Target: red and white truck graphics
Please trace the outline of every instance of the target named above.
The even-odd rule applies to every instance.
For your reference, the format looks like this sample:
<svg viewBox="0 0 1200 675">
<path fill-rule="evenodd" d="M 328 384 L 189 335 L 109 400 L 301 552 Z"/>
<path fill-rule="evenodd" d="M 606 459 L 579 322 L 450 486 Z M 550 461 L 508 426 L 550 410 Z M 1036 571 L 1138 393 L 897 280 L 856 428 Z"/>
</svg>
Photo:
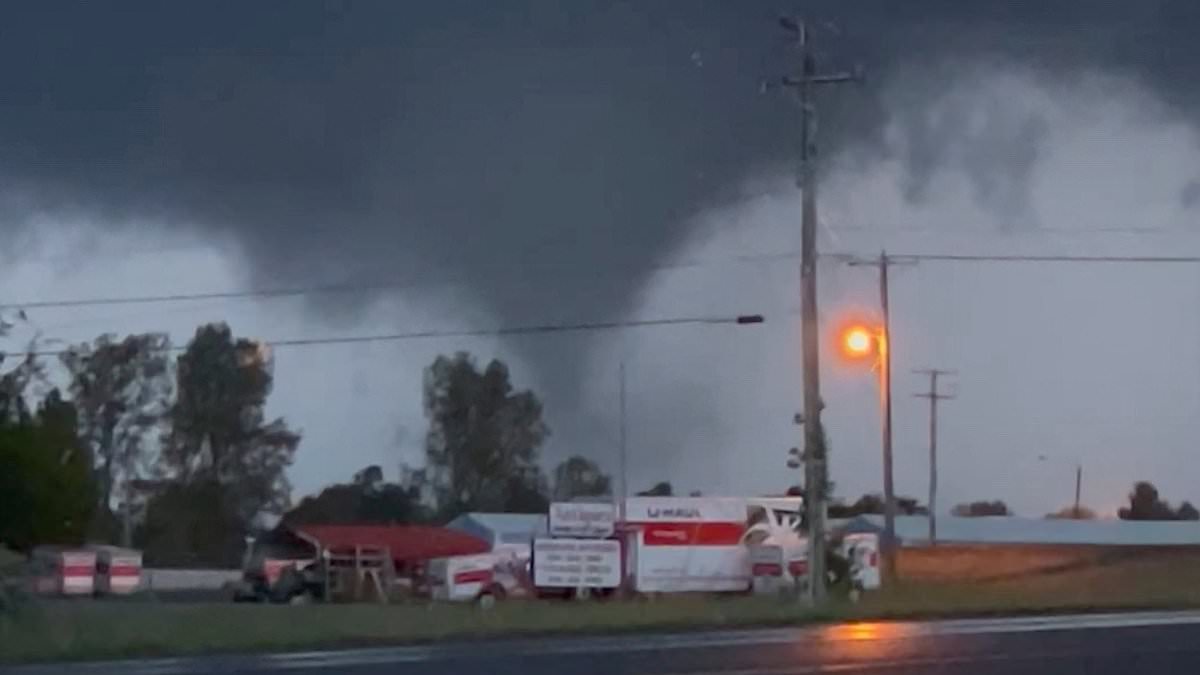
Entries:
<svg viewBox="0 0 1200 675">
<path fill-rule="evenodd" d="M 795 531 L 795 525 L 802 503 L 800 498 L 718 498 L 638 497 L 625 499 L 620 529 L 624 536 L 626 577 L 632 590 L 644 593 L 693 592 L 733 592 L 750 590 L 753 574 L 749 547 L 761 544 L 774 544 L 784 547 L 790 560 L 792 551 L 803 550 L 803 541 Z"/>
<path fill-rule="evenodd" d="M 527 568 L 528 561 L 514 555 L 493 552 L 480 554 L 447 557 L 430 560 L 426 569 L 426 583 L 432 600 L 455 602 L 492 601 L 513 597 L 524 597 L 530 595 L 532 587 Z"/>
<path fill-rule="evenodd" d="M 33 569 L 33 591 L 39 594 L 56 595 L 92 595 L 95 590 L 96 566 L 96 552 L 77 549 L 65 549 L 54 547 L 39 547 L 33 551 L 31 558 Z"/>
<path fill-rule="evenodd" d="M 95 565 L 96 577 L 95 581 L 97 593 L 113 595 L 129 595 L 140 589 L 142 573 L 142 555 L 139 551 L 110 546 L 99 546 L 92 549 L 96 555 Z"/>
</svg>

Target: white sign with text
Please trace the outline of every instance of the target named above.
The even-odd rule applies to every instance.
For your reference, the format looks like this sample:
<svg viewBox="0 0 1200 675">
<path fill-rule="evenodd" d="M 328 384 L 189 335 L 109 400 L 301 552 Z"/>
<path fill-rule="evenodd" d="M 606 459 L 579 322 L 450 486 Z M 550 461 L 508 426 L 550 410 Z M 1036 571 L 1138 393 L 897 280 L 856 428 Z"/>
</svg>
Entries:
<svg viewBox="0 0 1200 675">
<path fill-rule="evenodd" d="M 552 537 L 604 538 L 612 535 L 615 529 L 616 513 L 615 505 L 608 503 L 591 503 L 557 502 L 550 505 L 549 514 L 549 532 Z"/>
<path fill-rule="evenodd" d="M 534 541 L 533 566 L 534 585 L 540 588 L 599 588 L 606 589 L 619 587 L 621 580 L 621 547 L 619 542 L 614 540 L 574 539 L 538 539 Z"/>
</svg>

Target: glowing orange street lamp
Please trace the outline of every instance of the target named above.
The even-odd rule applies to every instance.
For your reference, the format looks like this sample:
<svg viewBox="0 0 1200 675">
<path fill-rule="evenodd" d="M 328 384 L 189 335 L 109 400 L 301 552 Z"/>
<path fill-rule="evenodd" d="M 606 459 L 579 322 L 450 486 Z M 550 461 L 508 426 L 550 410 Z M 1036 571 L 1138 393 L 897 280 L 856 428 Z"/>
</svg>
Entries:
<svg viewBox="0 0 1200 675">
<path fill-rule="evenodd" d="M 894 544 L 894 513 L 892 479 L 892 455 L 891 370 L 886 303 L 882 326 L 871 326 L 860 323 L 851 324 L 842 329 L 838 340 L 844 359 L 857 362 L 869 361 L 873 370 L 877 370 L 881 411 L 881 430 L 884 460 L 885 528 L 883 548 L 885 562 L 884 577 L 890 580 L 895 579 Z"/>
<path fill-rule="evenodd" d="M 843 354 L 847 357 L 857 360 L 875 355 L 877 338 L 872 331 L 865 327 L 856 325 L 846 330 L 843 335 L 841 341 Z"/>
</svg>

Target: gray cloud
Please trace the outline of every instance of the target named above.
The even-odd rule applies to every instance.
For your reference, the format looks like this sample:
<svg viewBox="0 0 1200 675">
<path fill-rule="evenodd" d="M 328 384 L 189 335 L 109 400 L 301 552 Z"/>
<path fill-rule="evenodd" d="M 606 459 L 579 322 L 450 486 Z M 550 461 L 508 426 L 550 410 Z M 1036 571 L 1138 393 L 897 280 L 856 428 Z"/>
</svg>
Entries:
<svg viewBox="0 0 1200 675">
<path fill-rule="evenodd" d="M 41 218 L 74 218 L 115 227 L 164 226 L 234 237 L 244 250 L 257 281 L 264 284 L 422 276 L 460 279 L 479 303 L 505 322 L 611 316 L 626 311 L 653 266 L 686 239 L 691 214 L 724 200 L 727 191 L 754 168 L 791 159 L 795 122 L 786 104 L 753 94 L 760 79 L 779 74 L 790 56 L 774 22 L 779 5 L 724 2 L 486 2 L 290 1 L 104 4 L 45 0 L 0 10 L 0 227 L 20 227 Z M 936 120 L 924 113 L 939 87 L 938 69 L 982 59 L 1011 59 L 1052 74 L 1082 68 L 1127 71 L 1179 109 L 1193 111 L 1198 98 L 1190 83 L 1200 52 L 1192 36 L 1200 8 L 1192 2 L 893 2 L 811 2 L 812 15 L 835 21 L 845 35 L 824 38 L 829 63 L 861 62 L 884 84 L 903 68 L 914 80 L 908 96 L 889 101 L 878 84 L 830 97 L 822 127 L 831 150 L 869 146 L 896 115 L 909 119 L 908 196 L 919 199 L 928 173 L 945 162 L 959 163 L 976 185 L 976 198 L 998 210 L 1019 210 L 1044 128 L 1035 117 L 990 117 L 980 132 L 949 146 L 947 132 L 967 129 L 952 105 Z M 565 382 L 577 374 L 566 357 L 551 370 Z"/>
</svg>

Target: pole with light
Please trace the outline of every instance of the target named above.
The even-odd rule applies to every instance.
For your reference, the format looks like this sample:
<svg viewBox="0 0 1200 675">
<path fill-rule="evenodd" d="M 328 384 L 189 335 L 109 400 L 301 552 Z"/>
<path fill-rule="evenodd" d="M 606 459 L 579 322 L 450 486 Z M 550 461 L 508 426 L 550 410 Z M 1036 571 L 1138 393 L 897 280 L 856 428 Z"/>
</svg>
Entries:
<svg viewBox="0 0 1200 675">
<path fill-rule="evenodd" d="M 1072 510 L 1072 518 L 1077 519 L 1081 519 L 1081 501 L 1082 479 L 1083 469 L 1081 460 L 1076 459 L 1074 463 L 1075 473 L 1074 494 L 1074 498 Z M 1044 454 L 1038 456 L 1038 462 L 1048 462 L 1053 458 Z"/>
<path fill-rule="evenodd" d="M 878 379 L 881 415 L 881 435 L 883 455 L 884 510 L 884 535 L 881 544 L 884 578 L 888 581 L 894 580 L 896 572 L 895 533 L 895 503 L 893 477 L 891 387 L 891 367 L 887 307 L 885 303 L 881 324 L 853 323 L 842 329 L 838 342 L 842 356 L 849 361 L 856 363 L 868 363 L 878 372 Z"/>
<path fill-rule="evenodd" d="M 618 372 L 619 439 L 618 445 L 619 455 L 620 491 L 617 497 L 619 501 L 617 510 L 619 518 L 623 520 L 625 515 L 625 506 L 628 496 L 628 460 L 627 437 L 627 403 L 626 380 L 626 357 L 622 354 Z M 698 318 L 680 323 L 692 323 L 708 325 L 720 324 L 741 326 L 762 324 L 766 319 L 760 314 L 743 314 L 729 317 Z"/>
</svg>

